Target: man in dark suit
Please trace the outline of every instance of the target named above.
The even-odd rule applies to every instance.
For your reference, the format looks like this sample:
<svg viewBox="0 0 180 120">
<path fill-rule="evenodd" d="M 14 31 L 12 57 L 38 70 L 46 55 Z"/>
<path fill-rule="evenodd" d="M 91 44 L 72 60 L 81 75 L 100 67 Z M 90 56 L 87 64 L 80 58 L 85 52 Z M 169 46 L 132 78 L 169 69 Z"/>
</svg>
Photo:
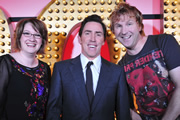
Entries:
<svg viewBox="0 0 180 120">
<path fill-rule="evenodd" d="M 80 55 L 73 59 L 62 61 L 55 63 L 53 72 L 51 85 L 49 98 L 47 108 L 47 120 L 115 120 L 114 113 L 116 113 L 117 120 L 129 120 L 130 118 L 127 88 L 123 73 L 123 69 L 115 64 L 111 63 L 104 59 L 100 56 L 100 52 L 106 36 L 106 28 L 100 17 L 97 15 L 90 15 L 81 23 L 81 27 L 79 33 L 78 40 L 82 47 L 82 51 Z M 93 64 L 89 67 L 86 66 L 89 61 Z"/>
</svg>

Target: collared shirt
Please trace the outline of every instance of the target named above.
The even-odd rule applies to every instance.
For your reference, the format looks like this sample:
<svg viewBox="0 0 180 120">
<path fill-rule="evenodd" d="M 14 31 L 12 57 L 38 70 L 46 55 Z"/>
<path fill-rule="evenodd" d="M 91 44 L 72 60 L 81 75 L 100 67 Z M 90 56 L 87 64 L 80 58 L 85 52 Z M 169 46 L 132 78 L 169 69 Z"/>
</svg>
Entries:
<svg viewBox="0 0 180 120">
<path fill-rule="evenodd" d="M 93 80 L 93 88 L 94 94 L 95 94 L 98 82 L 100 72 L 101 64 L 102 64 L 101 61 L 101 56 L 100 55 L 93 60 L 89 60 L 87 57 L 82 54 L 81 53 L 80 58 L 82 66 L 82 68 L 84 76 L 85 84 L 86 82 L 86 66 L 89 61 L 92 61 L 93 63 L 93 65 L 91 65 L 91 68 Z"/>
</svg>

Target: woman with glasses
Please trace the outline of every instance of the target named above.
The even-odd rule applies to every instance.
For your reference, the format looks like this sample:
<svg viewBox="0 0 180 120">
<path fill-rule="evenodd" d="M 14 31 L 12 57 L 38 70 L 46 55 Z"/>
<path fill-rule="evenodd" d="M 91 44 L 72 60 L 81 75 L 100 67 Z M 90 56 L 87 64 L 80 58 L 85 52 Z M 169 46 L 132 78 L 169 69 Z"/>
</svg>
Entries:
<svg viewBox="0 0 180 120">
<path fill-rule="evenodd" d="M 47 42 L 47 30 L 45 24 L 39 20 L 35 18 L 28 19 L 23 19 L 17 24 L 16 29 L 14 35 L 14 52 L 1 56 L 0 57 L 0 120 L 44 120 L 45 113 L 48 94 L 50 75 L 51 75 L 49 66 L 45 63 L 37 59 L 36 56 L 38 53 L 43 54 L 45 46 Z"/>
</svg>

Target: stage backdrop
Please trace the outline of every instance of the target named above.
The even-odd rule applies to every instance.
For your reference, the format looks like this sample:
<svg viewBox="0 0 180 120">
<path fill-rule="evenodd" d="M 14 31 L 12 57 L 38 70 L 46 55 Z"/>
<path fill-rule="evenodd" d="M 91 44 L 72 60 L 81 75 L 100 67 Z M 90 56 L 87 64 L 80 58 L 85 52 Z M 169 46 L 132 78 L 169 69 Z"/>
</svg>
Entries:
<svg viewBox="0 0 180 120">
<path fill-rule="evenodd" d="M 88 15 L 92 14 L 96 14 L 100 15 L 106 25 L 108 30 L 106 43 L 102 51 L 102 55 L 108 60 L 116 64 L 122 57 L 125 54 L 126 50 L 115 38 L 115 37 L 110 30 L 110 23 L 108 17 L 112 11 L 114 7 L 123 0 L 0 0 L 0 55 L 6 54 L 12 52 L 13 52 L 12 43 L 13 45 L 13 33 L 16 24 L 19 20 L 23 18 L 36 17 L 41 20 L 47 25 L 49 38 L 48 39 L 48 44 L 46 48 L 46 53 L 43 55 L 38 55 L 37 57 L 42 60 L 48 63 L 52 70 L 54 63 L 55 62 L 71 58 L 77 56 L 81 50 L 79 45 L 76 39 L 78 32 L 78 24 Z M 142 12 L 144 19 L 143 21 L 144 25 L 144 30 L 146 35 L 153 34 L 165 33 L 173 34 L 176 38 L 179 43 L 179 25 L 177 24 L 179 13 L 178 9 L 179 5 L 177 0 L 140 0 L 125 0 L 130 4 L 135 6 Z"/>
</svg>

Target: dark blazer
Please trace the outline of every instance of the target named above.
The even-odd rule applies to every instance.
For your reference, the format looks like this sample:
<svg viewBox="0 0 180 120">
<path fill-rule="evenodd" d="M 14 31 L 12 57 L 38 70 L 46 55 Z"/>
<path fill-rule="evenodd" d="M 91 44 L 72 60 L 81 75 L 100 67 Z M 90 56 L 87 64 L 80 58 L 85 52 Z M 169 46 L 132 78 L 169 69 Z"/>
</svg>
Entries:
<svg viewBox="0 0 180 120">
<path fill-rule="evenodd" d="M 114 111 L 117 115 L 117 120 L 129 120 L 130 118 L 128 96 L 127 86 L 125 80 L 123 73 L 123 68 L 120 67 L 114 64 L 109 62 L 102 58 L 102 64 L 101 68 L 97 87 L 94 99 L 92 105 L 92 109 L 90 109 L 88 98 L 86 91 L 82 68 L 80 60 L 80 56 L 76 57 L 76 58 L 55 63 L 53 72 L 49 98 L 47 108 L 47 120 L 114 120 Z M 60 119 L 60 113 L 63 116 Z"/>
</svg>

